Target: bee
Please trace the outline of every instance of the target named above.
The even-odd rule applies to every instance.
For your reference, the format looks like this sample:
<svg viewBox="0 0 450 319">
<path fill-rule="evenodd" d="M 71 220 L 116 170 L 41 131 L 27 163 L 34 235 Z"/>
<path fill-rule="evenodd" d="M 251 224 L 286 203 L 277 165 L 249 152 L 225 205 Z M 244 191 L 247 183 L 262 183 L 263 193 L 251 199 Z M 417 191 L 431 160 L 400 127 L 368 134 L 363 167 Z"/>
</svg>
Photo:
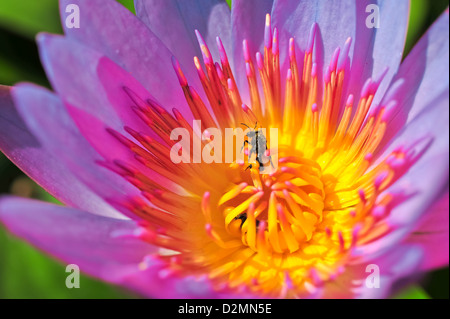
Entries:
<svg viewBox="0 0 450 319">
<path fill-rule="evenodd" d="M 257 121 L 254 128 L 250 128 L 247 124 L 240 123 L 250 129 L 251 131 L 246 134 L 248 139 L 244 141 L 243 146 L 242 144 L 241 153 L 246 144 L 251 145 L 250 153 L 247 155 L 250 159 L 254 153 L 256 156 L 256 161 L 259 165 L 260 172 L 264 171 L 264 169 L 269 162 L 273 169 L 274 166 L 271 157 L 266 155 L 267 147 L 267 140 L 262 131 L 262 129 L 257 129 Z M 250 169 L 254 166 L 251 164 L 245 169 Z"/>
</svg>

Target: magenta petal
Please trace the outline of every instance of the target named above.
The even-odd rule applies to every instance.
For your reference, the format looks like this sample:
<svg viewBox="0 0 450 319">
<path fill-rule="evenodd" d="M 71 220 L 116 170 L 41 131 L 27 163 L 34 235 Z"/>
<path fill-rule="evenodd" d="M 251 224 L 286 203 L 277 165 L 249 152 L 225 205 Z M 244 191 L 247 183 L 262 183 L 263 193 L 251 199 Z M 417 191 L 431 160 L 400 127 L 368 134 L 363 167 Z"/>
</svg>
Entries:
<svg viewBox="0 0 450 319">
<path fill-rule="evenodd" d="M 193 62 L 193 56 L 203 57 L 194 31 L 197 30 L 201 33 L 215 60 L 219 61 L 219 56 L 216 43 L 216 36 L 220 37 L 226 50 L 231 50 L 231 39 L 230 10 L 227 3 L 221 0 L 216 0 L 202 1 L 196 0 L 192 1 L 176 0 L 135 0 L 136 14 L 162 41 L 173 53 L 180 62 L 183 68 L 188 75 L 188 80 L 191 81 L 191 75 L 197 77 Z"/>
<path fill-rule="evenodd" d="M 181 88 L 177 87 L 177 78 L 171 63 L 172 54 L 156 35 L 150 31 L 147 27 L 128 10 L 116 1 L 102 0 L 80 0 L 76 2 L 80 9 L 80 28 L 65 28 L 65 34 L 71 39 L 75 39 L 107 56 L 130 73 L 165 106 L 170 107 L 185 105 L 185 100 Z M 74 2 L 70 0 L 60 0 L 61 16 L 64 20 L 67 15 L 65 11 L 66 5 Z M 65 20 L 62 25 L 65 26 Z"/>
<path fill-rule="evenodd" d="M 440 267 L 447 266 L 449 262 L 449 194 L 447 190 L 443 196 L 430 208 L 424 219 L 420 224 L 405 241 L 404 243 L 420 247 L 423 251 L 425 256 L 422 260 L 421 267 L 422 270 L 429 270 Z"/>
<path fill-rule="evenodd" d="M 249 48 L 253 55 L 251 58 L 255 61 L 255 56 L 256 52 L 263 52 L 265 16 L 272 12 L 273 0 L 234 0 L 232 3 L 232 12 L 231 16 L 232 26 L 232 52 L 234 63 L 234 71 L 236 75 L 236 81 L 240 91 L 244 103 L 250 105 L 250 98 L 248 92 L 248 87 L 247 80 L 245 76 L 246 72 L 244 55 L 243 54 L 243 40 L 248 40 Z"/>
<path fill-rule="evenodd" d="M 10 88 L 0 86 L 0 149 L 21 169 L 54 196 L 66 204 L 97 214 L 120 218 L 125 218 L 91 190 L 73 173 L 69 169 L 58 155 L 65 146 L 59 144 L 52 148 L 47 144 L 43 144 L 28 125 L 27 121 L 30 117 L 24 118 L 20 115 L 20 111 L 14 105 L 10 92 Z M 42 112 L 41 106 L 56 109 L 63 109 L 59 100 L 50 93 L 42 91 L 43 95 L 39 97 L 35 95 L 31 103 L 27 104 L 33 111 L 38 109 Z M 48 117 L 51 127 L 46 127 L 46 129 L 59 127 L 64 124 L 57 121 L 51 122 L 52 118 Z M 73 135 L 67 142 L 74 142 L 82 139 L 81 135 Z M 21 98 L 32 97 L 18 92 Z M 59 152 L 55 152 L 55 147 L 60 147 Z M 14 88 L 14 93 L 21 89 Z M 47 142 L 54 142 L 55 137 Z M 48 113 L 41 113 L 42 117 Z M 67 132 L 66 137 L 71 134 Z M 42 132 L 46 131 L 41 128 Z"/>
<path fill-rule="evenodd" d="M 155 248 L 137 239 L 113 236 L 120 232 L 132 232 L 136 226 L 134 222 L 126 220 L 119 220 L 98 216 L 74 209 L 59 206 L 33 200 L 5 197 L 0 200 L 0 221 L 15 235 L 22 238 L 42 250 L 47 252 L 66 263 L 79 265 L 81 271 L 101 279 L 111 281 L 110 273 L 115 273 L 124 267 L 140 263 L 146 255 L 154 252 Z"/>
</svg>

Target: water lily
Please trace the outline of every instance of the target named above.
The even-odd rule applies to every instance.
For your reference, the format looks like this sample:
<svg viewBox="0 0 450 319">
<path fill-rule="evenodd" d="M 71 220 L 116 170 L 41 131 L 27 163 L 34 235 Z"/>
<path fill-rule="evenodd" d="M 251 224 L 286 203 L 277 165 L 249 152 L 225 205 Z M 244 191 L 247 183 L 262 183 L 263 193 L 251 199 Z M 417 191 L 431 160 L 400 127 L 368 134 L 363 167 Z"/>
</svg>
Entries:
<svg viewBox="0 0 450 319">
<path fill-rule="evenodd" d="M 299 1 L 233 0 L 231 11 L 224 1 L 189 1 L 135 0 L 137 17 L 113 0 L 60 0 L 60 6 L 65 35 L 40 34 L 37 38 L 41 60 L 54 91 L 26 83 L 0 89 L 0 149 L 22 170 L 67 206 L 59 206 L 27 199 L 4 197 L 0 200 L 0 220 L 13 233 L 66 263 L 78 264 L 85 273 L 153 297 L 165 298 L 176 297 L 375 298 L 388 297 L 399 285 L 400 280 L 415 278 L 418 274 L 448 264 L 448 166 L 449 162 L 448 63 L 448 10 L 440 16 L 402 62 L 409 10 L 409 1 L 371 1 L 379 7 L 379 28 L 366 25 L 368 1 Z M 278 129 L 278 168 L 268 174 L 239 160 L 232 163 L 173 163 L 168 154 L 177 141 L 169 139 L 174 128 L 185 128 L 203 144 L 192 120 L 201 120 L 205 128 L 235 128 L 245 124 Z M 65 7 L 76 2 L 80 9 L 80 27 L 67 27 Z"/>
</svg>

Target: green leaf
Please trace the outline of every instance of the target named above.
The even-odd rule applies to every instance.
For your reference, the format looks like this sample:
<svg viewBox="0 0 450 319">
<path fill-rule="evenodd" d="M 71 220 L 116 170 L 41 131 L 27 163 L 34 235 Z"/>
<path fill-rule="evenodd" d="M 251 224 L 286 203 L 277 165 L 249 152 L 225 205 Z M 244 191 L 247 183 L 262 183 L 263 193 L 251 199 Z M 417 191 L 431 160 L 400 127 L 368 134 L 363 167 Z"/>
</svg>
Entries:
<svg viewBox="0 0 450 319">
<path fill-rule="evenodd" d="M 133 14 L 135 14 L 134 1 L 132 0 L 116 0 L 130 10 Z"/>
<path fill-rule="evenodd" d="M 58 1 L 54 0 L 22 0 L 18 1 L 0 1 L 0 27 L 4 28 L 22 36 L 33 39 L 38 32 L 44 31 L 52 33 L 62 33 L 62 31 L 59 16 Z"/>
<path fill-rule="evenodd" d="M 57 0 L 24 0 L 16 1 L 11 0 L 7 1 L 0 1 L 0 28 L 3 28 L 30 39 L 34 39 L 35 35 L 39 32 L 45 32 L 61 34 L 62 30 L 59 14 L 59 6 Z M 117 0 L 132 12 L 135 13 L 133 0 Z"/>
<path fill-rule="evenodd" d="M 412 285 L 402 291 L 393 297 L 393 299 L 431 299 L 429 295 L 427 294 L 423 288 L 417 285 Z"/>
<path fill-rule="evenodd" d="M 412 48 L 415 42 L 420 38 L 423 27 L 424 28 L 428 11 L 429 11 L 429 5 L 428 0 L 411 0 L 410 11 L 408 30 L 405 45 L 404 55 L 406 55 Z"/>
</svg>

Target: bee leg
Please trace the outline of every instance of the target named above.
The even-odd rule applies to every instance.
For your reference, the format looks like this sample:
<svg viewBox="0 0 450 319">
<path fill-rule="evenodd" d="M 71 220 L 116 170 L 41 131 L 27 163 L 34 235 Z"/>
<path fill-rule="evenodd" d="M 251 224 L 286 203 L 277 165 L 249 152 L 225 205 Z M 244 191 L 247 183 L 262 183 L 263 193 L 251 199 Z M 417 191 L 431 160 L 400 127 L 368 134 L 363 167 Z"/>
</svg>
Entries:
<svg viewBox="0 0 450 319">
<path fill-rule="evenodd" d="M 270 163 L 272 167 L 273 169 L 274 167 L 274 166 L 271 156 L 269 156 Z"/>
<path fill-rule="evenodd" d="M 245 140 L 244 143 L 241 148 L 240 152 L 242 152 L 246 144 L 249 144 L 248 140 Z"/>
</svg>

